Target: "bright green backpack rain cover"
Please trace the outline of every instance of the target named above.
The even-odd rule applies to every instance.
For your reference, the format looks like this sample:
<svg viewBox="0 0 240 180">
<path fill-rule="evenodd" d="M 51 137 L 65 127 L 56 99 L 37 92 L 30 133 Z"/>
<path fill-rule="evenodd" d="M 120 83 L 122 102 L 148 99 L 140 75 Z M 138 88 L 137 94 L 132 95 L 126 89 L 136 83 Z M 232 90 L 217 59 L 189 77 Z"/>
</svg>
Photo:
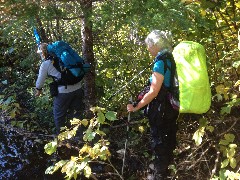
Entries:
<svg viewBox="0 0 240 180">
<path fill-rule="evenodd" d="M 180 113 L 193 113 L 200 114 L 205 113 L 209 110 L 211 103 L 211 93 L 208 76 L 206 64 L 206 58 L 205 51 L 204 47 L 200 44 L 195 42 L 189 41 L 183 41 L 174 48 L 173 52 L 174 60 L 175 60 L 179 83 L 179 93 L 180 109 Z"/>
</svg>

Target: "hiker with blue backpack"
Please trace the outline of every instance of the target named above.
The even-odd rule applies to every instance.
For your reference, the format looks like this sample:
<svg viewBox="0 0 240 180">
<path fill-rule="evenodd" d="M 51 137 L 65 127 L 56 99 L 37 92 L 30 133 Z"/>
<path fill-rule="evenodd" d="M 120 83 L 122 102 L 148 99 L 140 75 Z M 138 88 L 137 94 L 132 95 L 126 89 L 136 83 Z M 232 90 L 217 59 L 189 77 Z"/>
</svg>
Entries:
<svg viewBox="0 0 240 180">
<path fill-rule="evenodd" d="M 175 71 L 172 70 L 175 65 L 172 54 L 172 34 L 168 31 L 164 31 L 154 30 L 149 34 L 145 40 L 146 45 L 148 50 L 153 57 L 155 57 L 151 75 L 148 86 L 144 90 L 144 94 L 139 100 L 137 104 L 128 104 L 127 107 L 128 112 L 134 112 L 144 108 L 145 115 L 148 117 L 150 126 L 152 150 L 155 156 L 153 163 L 149 166 L 151 170 L 150 174 L 148 175 L 148 179 L 155 180 L 160 180 L 165 178 L 168 174 L 168 167 L 173 158 L 173 151 L 176 145 L 176 139 L 177 125 L 176 121 L 178 117 L 179 113 L 178 109 L 173 107 L 170 101 L 169 94 L 168 92 L 170 91 L 172 78 Z"/>
<path fill-rule="evenodd" d="M 36 83 L 36 96 L 38 96 L 42 93 L 42 89 L 45 81 L 48 76 L 52 77 L 53 81 L 50 85 L 50 92 L 53 98 L 53 110 L 54 120 L 56 128 L 56 132 L 58 135 L 61 131 L 61 128 L 70 124 L 67 120 L 67 115 L 69 114 L 71 118 L 77 118 L 81 119 L 83 117 L 84 105 L 83 101 L 84 99 L 84 95 L 81 81 L 84 75 L 89 69 L 89 65 L 83 64 L 82 58 L 65 42 L 61 41 L 57 41 L 50 44 L 45 43 L 41 43 L 39 46 L 38 53 L 42 56 L 43 61 L 40 67 L 38 77 Z"/>
</svg>

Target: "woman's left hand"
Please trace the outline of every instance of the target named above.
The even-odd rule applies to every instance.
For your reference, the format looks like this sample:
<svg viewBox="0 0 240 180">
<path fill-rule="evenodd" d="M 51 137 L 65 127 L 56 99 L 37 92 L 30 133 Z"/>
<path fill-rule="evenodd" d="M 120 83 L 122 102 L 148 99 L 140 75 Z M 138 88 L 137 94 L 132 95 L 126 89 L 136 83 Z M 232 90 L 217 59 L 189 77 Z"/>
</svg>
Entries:
<svg viewBox="0 0 240 180">
<path fill-rule="evenodd" d="M 127 107 L 127 111 L 129 112 L 133 112 L 135 108 L 134 109 L 133 104 L 128 104 Z"/>
</svg>

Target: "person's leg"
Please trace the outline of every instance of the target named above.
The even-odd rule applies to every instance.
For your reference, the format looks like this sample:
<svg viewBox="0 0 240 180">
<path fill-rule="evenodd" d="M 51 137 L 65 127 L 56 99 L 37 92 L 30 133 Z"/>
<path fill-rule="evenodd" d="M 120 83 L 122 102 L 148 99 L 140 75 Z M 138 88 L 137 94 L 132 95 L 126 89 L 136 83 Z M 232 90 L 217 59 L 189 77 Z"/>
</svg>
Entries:
<svg viewBox="0 0 240 180">
<path fill-rule="evenodd" d="M 72 100 L 71 95 L 71 93 L 59 93 L 55 98 L 54 96 L 53 109 L 54 118 L 56 129 L 56 133 L 59 134 L 60 132 L 60 128 L 65 126 L 67 125 L 66 120 L 67 111 L 70 105 Z"/>
<path fill-rule="evenodd" d="M 81 120 L 84 118 L 84 101 L 83 103 L 84 93 L 82 88 L 78 90 L 73 92 L 73 97 L 74 97 L 70 105 L 69 110 L 69 117 L 70 119 L 77 118 Z M 83 135 L 83 132 L 85 128 L 81 125 L 78 129 L 77 133 L 76 134 L 76 138 L 78 138 L 82 139 Z"/>
<path fill-rule="evenodd" d="M 69 108 L 69 118 L 73 119 L 74 118 L 83 119 L 84 115 L 83 117 L 84 109 L 84 102 L 83 104 L 84 93 L 82 87 L 81 89 L 79 89 L 73 92 L 72 96 L 74 97 L 71 102 Z"/>
<path fill-rule="evenodd" d="M 162 123 L 156 126 L 151 128 L 151 130 L 155 128 L 155 132 L 151 134 L 153 138 L 153 150 L 155 155 L 154 166 L 155 174 L 164 177 L 166 176 L 168 171 L 168 167 L 170 163 L 173 158 L 173 150 L 175 149 L 176 143 L 176 137 L 177 127 L 176 120 L 178 116 L 178 112 L 172 109 L 170 104 L 166 104 L 166 107 L 163 119 L 159 119 Z"/>
</svg>

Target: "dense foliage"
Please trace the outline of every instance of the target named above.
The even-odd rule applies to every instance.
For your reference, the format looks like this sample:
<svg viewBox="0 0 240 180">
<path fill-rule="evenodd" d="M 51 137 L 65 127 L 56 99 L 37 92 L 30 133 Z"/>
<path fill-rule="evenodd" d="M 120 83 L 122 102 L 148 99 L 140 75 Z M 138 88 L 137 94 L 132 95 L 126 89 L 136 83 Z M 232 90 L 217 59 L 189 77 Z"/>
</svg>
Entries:
<svg viewBox="0 0 240 180">
<path fill-rule="evenodd" d="M 173 171 L 173 177 L 181 179 L 236 179 L 240 178 L 239 170 L 240 166 L 239 152 L 240 128 L 239 122 L 240 98 L 240 65 L 238 43 L 237 39 L 240 19 L 240 3 L 236 0 L 162 0 L 101 0 L 97 1 L 81 0 L 72 1 L 42 0 L 29 1 L 21 0 L 2 0 L 0 15 L 0 42 L 1 46 L 0 67 L 1 80 L 0 85 L 1 92 L 0 96 L 1 118 L 13 126 L 32 132 L 52 134 L 54 129 L 52 117 L 52 100 L 49 95 L 48 86 L 48 81 L 44 89 L 44 94 L 39 98 L 34 98 L 34 88 L 39 66 L 41 62 L 36 52 L 36 45 L 33 33 L 33 26 L 38 29 L 44 41 L 49 42 L 62 39 L 70 43 L 72 47 L 89 60 L 94 66 L 90 84 L 85 78 L 86 100 L 90 105 L 104 107 L 105 109 L 97 108 L 90 119 L 88 125 L 92 123 L 88 128 L 86 142 L 80 151 L 80 155 L 91 154 L 81 159 L 73 158 L 69 161 L 59 161 L 57 168 L 62 167 L 68 178 L 75 177 L 83 171 L 88 178 L 91 173 L 90 162 L 100 159 L 103 160 L 110 159 L 111 150 L 116 151 L 124 148 L 125 134 L 126 129 L 121 126 L 127 116 L 126 105 L 130 96 L 134 97 L 145 84 L 150 73 L 150 68 L 135 78 L 137 74 L 149 65 L 152 59 L 146 49 L 144 42 L 146 36 L 152 29 L 169 30 L 173 32 L 175 45 L 182 40 L 197 41 L 205 47 L 207 56 L 207 63 L 212 92 L 212 107 L 206 114 L 200 115 L 185 114 L 180 116 L 178 137 L 179 143 L 176 153 L 175 163 L 171 167 Z M 150 158 L 143 141 L 148 137 L 147 121 L 135 115 L 138 123 L 132 125 L 130 136 L 131 142 L 129 146 L 129 158 L 135 155 L 147 162 Z M 124 178 L 123 174 L 119 173 L 120 169 L 119 164 L 109 163 L 117 177 Z M 45 148 L 52 153 L 58 144 L 53 141 Z M 73 137 L 74 131 L 68 130 L 60 141 Z M 133 178 L 145 175 L 136 173 L 128 163 L 129 172 L 133 172 Z M 120 127 L 117 131 L 113 130 L 109 131 L 111 125 Z M 89 88 L 94 89 L 94 95 L 88 93 Z M 116 111 L 119 121 L 115 121 L 115 115 L 112 111 Z M 86 41 L 86 37 L 91 37 L 92 44 Z M 94 140 L 96 134 L 100 136 L 100 140 Z M 107 126 L 104 133 L 101 129 L 103 125 Z M 83 120 L 74 124 L 85 124 Z M 114 144 L 108 149 L 108 142 Z M 139 146 L 144 148 L 139 152 Z M 122 135 L 117 137 L 114 133 Z M 89 47 L 91 52 L 86 52 Z M 105 118 L 111 121 L 105 122 Z M 96 144 L 91 146 L 92 141 Z M 148 166 L 144 163 L 143 167 Z"/>
</svg>

